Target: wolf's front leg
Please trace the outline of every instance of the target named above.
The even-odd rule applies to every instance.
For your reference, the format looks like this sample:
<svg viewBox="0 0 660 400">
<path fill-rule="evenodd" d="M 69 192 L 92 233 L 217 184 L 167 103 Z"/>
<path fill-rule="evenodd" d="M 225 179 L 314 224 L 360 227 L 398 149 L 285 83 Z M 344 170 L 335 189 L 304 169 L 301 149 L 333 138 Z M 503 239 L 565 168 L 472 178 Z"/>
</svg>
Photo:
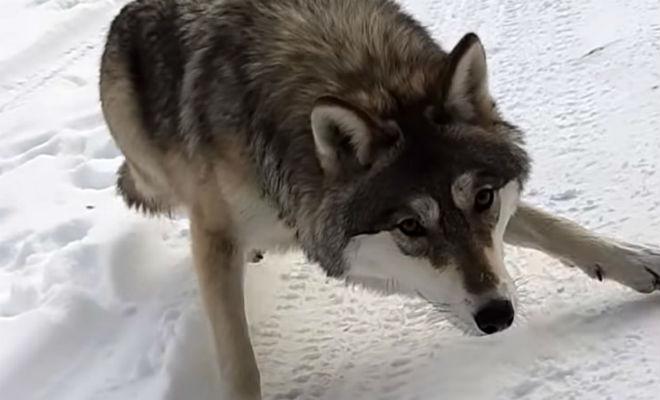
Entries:
<svg viewBox="0 0 660 400">
<path fill-rule="evenodd" d="M 244 306 L 243 283 L 243 257 L 242 250 L 233 236 L 231 231 L 221 224 L 208 224 L 216 218 L 208 213 L 193 212 L 191 216 L 191 228 L 193 255 L 202 298 L 211 323 L 220 370 L 221 378 L 227 389 L 225 398 L 229 400 L 261 400 L 260 377 L 249 336 Z"/>
<path fill-rule="evenodd" d="M 602 237 L 571 221 L 545 212 L 525 204 L 521 204 L 509 223 L 505 235 L 505 241 L 511 244 L 536 249 L 556 258 L 570 266 L 577 266 L 594 279 L 611 279 L 645 294 L 660 289 L 660 250 Z"/>
</svg>

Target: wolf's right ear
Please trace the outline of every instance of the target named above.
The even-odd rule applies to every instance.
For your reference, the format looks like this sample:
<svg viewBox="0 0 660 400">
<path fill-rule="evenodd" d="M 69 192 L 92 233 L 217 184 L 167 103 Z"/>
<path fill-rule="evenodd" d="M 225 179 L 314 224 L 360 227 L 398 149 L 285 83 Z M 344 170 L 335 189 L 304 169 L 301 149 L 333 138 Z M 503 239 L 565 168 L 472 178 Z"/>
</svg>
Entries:
<svg viewBox="0 0 660 400">
<path fill-rule="evenodd" d="M 337 98 L 326 96 L 318 99 L 315 103 L 311 115 L 311 123 L 317 155 L 324 171 L 329 174 L 334 175 L 342 170 L 358 168 L 368 168 L 388 149 L 394 147 L 400 138 L 398 127 L 382 123 L 364 111 L 355 106 Z"/>
<path fill-rule="evenodd" d="M 468 33 L 456 45 L 449 55 L 449 62 L 443 90 L 443 96 L 447 110 L 465 120 L 488 118 L 492 109 L 492 101 L 488 84 L 488 75 L 485 50 L 478 36 L 473 33 Z"/>
</svg>

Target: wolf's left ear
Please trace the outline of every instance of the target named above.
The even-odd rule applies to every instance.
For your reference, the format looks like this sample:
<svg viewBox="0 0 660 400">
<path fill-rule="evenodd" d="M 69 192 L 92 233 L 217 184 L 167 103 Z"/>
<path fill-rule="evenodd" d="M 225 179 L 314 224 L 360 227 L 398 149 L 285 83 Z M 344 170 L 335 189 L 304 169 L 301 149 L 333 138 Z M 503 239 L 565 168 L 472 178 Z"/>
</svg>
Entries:
<svg viewBox="0 0 660 400">
<path fill-rule="evenodd" d="M 478 36 L 473 33 L 468 33 L 462 38 L 449 55 L 449 62 L 444 89 L 445 109 L 465 120 L 471 120 L 488 117 L 492 108 L 492 100 L 488 86 L 488 75 L 485 50 Z"/>
<path fill-rule="evenodd" d="M 356 106 L 335 97 L 326 96 L 319 99 L 315 102 L 310 118 L 316 150 L 321 166 L 328 175 L 335 176 L 344 171 L 360 169 L 367 169 L 376 162 L 390 149 L 397 144 L 401 136 L 398 127 L 383 122 Z"/>
</svg>

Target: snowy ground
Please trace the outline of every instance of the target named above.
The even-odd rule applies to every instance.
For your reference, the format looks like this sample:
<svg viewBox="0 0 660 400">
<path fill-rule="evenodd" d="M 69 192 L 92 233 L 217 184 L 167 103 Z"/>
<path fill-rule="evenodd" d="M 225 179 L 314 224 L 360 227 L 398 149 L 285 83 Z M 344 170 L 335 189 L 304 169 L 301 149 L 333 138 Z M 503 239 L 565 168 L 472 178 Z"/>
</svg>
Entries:
<svg viewBox="0 0 660 400">
<path fill-rule="evenodd" d="M 0 7 L 0 397 L 5 400 L 152 399 L 211 399 L 220 383 L 214 374 L 209 332 L 196 295 L 185 220 L 147 220 L 127 210 L 114 194 L 115 171 L 122 160 L 102 121 L 97 100 L 97 72 L 104 32 L 121 3 L 107 0 L 2 0 Z M 330 282 L 297 255 L 271 256 L 248 270 L 249 317 L 267 399 L 611 399 L 660 400 L 660 296 L 642 296 L 610 283 L 600 284 L 537 253 L 510 248 L 507 261 L 520 289 L 521 316 L 511 330 L 486 338 L 465 337 L 418 301 L 381 297 Z M 529 146 L 536 162 L 526 199 L 600 231 L 627 240 L 660 244 L 660 160 L 660 6 L 657 0 L 511 1 L 408 0 L 407 5 L 449 48 L 468 30 L 479 32 L 487 48 L 495 94 L 507 115 L 527 130 Z"/>
</svg>

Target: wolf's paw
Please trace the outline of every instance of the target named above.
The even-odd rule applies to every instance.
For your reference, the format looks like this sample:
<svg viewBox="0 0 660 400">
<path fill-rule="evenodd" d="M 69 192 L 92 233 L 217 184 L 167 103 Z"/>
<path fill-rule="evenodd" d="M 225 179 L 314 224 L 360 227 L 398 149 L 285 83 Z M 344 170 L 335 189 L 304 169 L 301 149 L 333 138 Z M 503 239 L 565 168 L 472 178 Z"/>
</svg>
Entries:
<svg viewBox="0 0 660 400">
<path fill-rule="evenodd" d="M 610 279 L 643 293 L 650 293 L 656 290 L 660 290 L 660 249 L 622 242 L 611 242 L 603 250 L 598 252 L 598 256 L 587 262 L 581 262 L 577 265 L 593 278 L 599 280 Z"/>
</svg>

